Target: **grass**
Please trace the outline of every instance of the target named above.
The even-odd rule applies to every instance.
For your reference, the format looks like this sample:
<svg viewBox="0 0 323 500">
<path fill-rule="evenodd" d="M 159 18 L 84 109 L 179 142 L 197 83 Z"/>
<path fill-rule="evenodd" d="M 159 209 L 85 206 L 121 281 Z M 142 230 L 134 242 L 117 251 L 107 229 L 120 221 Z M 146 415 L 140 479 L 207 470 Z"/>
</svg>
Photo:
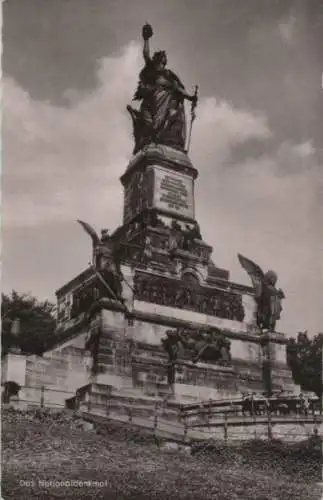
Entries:
<svg viewBox="0 0 323 500">
<path fill-rule="evenodd" d="M 22 413 L 4 410 L 2 417 L 2 495 L 4 499 L 42 499 L 155 500 L 207 500 L 211 499 L 228 500 L 321 500 L 321 491 L 317 483 L 320 479 L 320 457 L 317 450 L 299 457 L 300 449 L 294 450 L 278 445 L 274 448 L 260 443 L 250 443 L 241 447 L 226 447 L 214 445 L 212 450 L 195 447 L 193 455 L 166 451 L 148 435 L 143 432 L 135 431 L 118 424 L 109 424 L 108 428 L 85 430 L 80 419 L 72 419 L 68 414 L 62 414 L 55 419 L 50 415 Z M 48 483 L 40 484 L 41 480 L 48 481 L 84 480 L 104 482 L 104 486 L 52 486 Z"/>
</svg>

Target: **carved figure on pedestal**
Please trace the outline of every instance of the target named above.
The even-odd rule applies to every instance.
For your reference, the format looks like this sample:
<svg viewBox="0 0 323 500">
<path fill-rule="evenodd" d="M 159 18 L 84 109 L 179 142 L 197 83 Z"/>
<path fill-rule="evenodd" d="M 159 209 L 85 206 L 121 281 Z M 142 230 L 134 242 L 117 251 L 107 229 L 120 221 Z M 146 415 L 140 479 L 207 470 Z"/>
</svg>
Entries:
<svg viewBox="0 0 323 500">
<path fill-rule="evenodd" d="M 184 231 L 179 224 L 174 221 L 173 220 L 169 237 L 169 253 L 171 258 L 174 258 L 174 255 L 177 249 L 186 251 L 191 252 L 194 250 L 195 245 L 194 243 L 195 239 L 202 240 L 200 229 L 199 225 L 197 223 L 192 227 L 186 225 Z"/>
<path fill-rule="evenodd" d="M 221 364 L 230 364 L 231 360 L 230 347 L 230 341 L 226 339 L 220 330 L 216 328 L 193 332 L 188 331 L 181 335 L 181 342 L 190 352 L 191 359 L 193 363 L 197 363 L 198 361 L 209 362 L 215 362 Z"/>
<path fill-rule="evenodd" d="M 161 304 L 161 305 L 188 309 L 210 315 L 241 322 L 244 318 L 244 310 L 241 295 L 228 292 L 224 293 L 218 290 L 209 290 L 200 285 L 192 273 L 183 273 L 183 266 L 181 273 L 184 279 L 171 282 L 165 281 L 159 278 L 146 278 L 137 276 L 134 281 L 135 285 L 135 297 L 138 300 Z M 174 259 L 174 263 L 179 262 Z"/>
<path fill-rule="evenodd" d="M 162 340 L 162 345 L 168 356 L 167 375 L 168 385 L 173 386 L 175 382 L 176 364 L 178 358 L 180 347 L 180 337 L 177 330 L 167 330 L 166 333 L 166 338 Z"/>
<path fill-rule="evenodd" d="M 180 240 L 178 235 L 176 231 L 172 230 L 171 231 L 169 235 L 168 246 L 168 250 L 170 258 L 174 260 L 175 256 L 176 251 L 179 247 L 179 242 Z"/>
<path fill-rule="evenodd" d="M 146 235 L 145 237 L 144 244 L 143 259 L 143 263 L 146 265 L 148 265 L 151 260 L 153 255 L 152 248 L 152 244 L 150 236 Z"/>
<path fill-rule="evenodd" d="M 113 241 L 107 229 L 101 232 L 101 243 L 95 248 L 96 265 L 95 263 L 96 270 L 100 272 L 111 288 L 116 297 L 119 301 L 123 302 L 122 291 L 122 285 L 123 277 L 120 265 L 120 250 L 116 244 Z"/>
<path fill-rule="evenodd" d="M 169 385 L 173 385 L 175 381 L 176 367 L 181 353 L 183 360 L 188 357 L 191 362 L 196 363 L 200 361 L 208 363 L 215 363 L 223 365 L 231 365 L 230 341 L 222 334 L 221 330 L 215 328 L 208 330 L 188 330 L 179 328 L 179 329 L 166 331 L 166 338 L 162 339 L 162 344 L 168 356 L 168 381 Z"/>
<path fill-rule="evenodd" d="M 285 297 L 284 291 L 276 288 L 277 276 L 275 272 L 270 270 L 264 274 L 259 266 L 242 255 L 238 254 L 238 258 L 242 266 L 251 278 L 255 292 L 255 298 L 257 305 L 257 325 L 262 330 L 275 331 L 276 321 L 280 319 L 282 308 L 282 301 Z"/>
<path fill-rule="evenodd" d="M 157 214 L 155 211 L 150 211 L 147 218 L 148 225 L 155 228 L 165 228 L 165 224 Z"/>
<path fill-rule="evenodd" d="M 197 101 L 196 93 L 192 95 L 188 93 L 177 75 L 167 68 L 167 57 L 164 51 L 155 52 L 151 58 L 149 40 L 153 35 L 153 30 L 149 24 L 144 24 L 142 34 L 144 42 L 143 53 L 145 64 L 139 76 L 139 83 L 133 99 L 141 102 L 139 111 L 130 106 L 126 106 L 132 118 L 135 143 L 134 154 L 149 143 L 164 144 L 184 151 L 186 139 L 186 123 L 184 105 L 184 99 L 190 100 L 195 105 Z"/>
<path fill-rule="evenodd" d="M 183 250 L 190 251 L 193 249 L 194 245 L 194 241 L 195 239 L 202 240 L 200 229 L 199 225 L 196 223 L 191 229 L 191 227 L 187 225 L 183 234 Z"/>
<path fill-rule="evenodd" d="M 195 239 L 202 240 L 201 232 L 200 227 L 198 223 L 195 223 L 194 227 L 191 230 L 191 239 Z"/>
<path fill-rule="evenodd" d="M 119 249 L 115 244 L 110 235 L 107 229 L 101 230 L 101 240 L 94 229 L 88 223 L 78 220 L 78 221 L 87 233 L 91 237 L 93 245 L 93 265 L 94 269 L 100 278 L 103 279 L 113 298 L 115 298 L 120 302 L 124 303 L 122 295 L 122 285 L 123 277 L 120 266 L 120 260 L 119 258 L 120 254 Z"/>
</svg>

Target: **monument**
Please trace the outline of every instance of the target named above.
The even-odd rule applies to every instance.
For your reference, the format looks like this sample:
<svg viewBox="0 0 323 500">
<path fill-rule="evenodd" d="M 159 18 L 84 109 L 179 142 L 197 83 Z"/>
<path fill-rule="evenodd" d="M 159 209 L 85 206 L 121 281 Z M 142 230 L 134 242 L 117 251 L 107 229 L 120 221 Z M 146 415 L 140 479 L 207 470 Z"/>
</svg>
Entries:
<svg viewBox="0 0 323 500">
<path fill-rule="evenodd" d="M 188 152 L 197 101 L 197 87 L 193 94 L 188 93 L 178 76 L 167 68 L 166 52 L 150 53 L 149 39 L 154 35 L 151 26 L 147 24 L 142 29 L 144 65 L 134 97 L 134 106 L 139 102 L 139 108 L 128 106 L 133 125 L 134 147 L 132 158 L 120 180 L 124 191 L 123 222 L 112 234 L 104 230 L 100 238 L 87 222 L 79 221 L 93 241 L 92 266 L 57 291 L 58 311 L 58 328 L 74 336 L 79 332 L 88 331 L 88 339 L 83 348 L 92 351 L 93 365 L 89 381 L 107 391 L 115 390 L 144 396 L 167 397 L 182 403 L 199 400 L 238 397 L 247 392 L 270 392 L 294 387 L 290 370 L 286 365 L 285 336 L 275 331 L 280 312 L 283 293 L 275 288 L 277 277 L 273 272 L 263 273 L 257 265 L 239 254 L 239 260 L 251 277 L 253 288 L 230 281 L 229 271 L 218 266 L 212 259 L 213 248 L 204 240 L 195 213 L 194 189 L 198 171 L 189 158 Z M 184 100 L 191 101 L 191 116 L 185 117 Z"/>
</svg>

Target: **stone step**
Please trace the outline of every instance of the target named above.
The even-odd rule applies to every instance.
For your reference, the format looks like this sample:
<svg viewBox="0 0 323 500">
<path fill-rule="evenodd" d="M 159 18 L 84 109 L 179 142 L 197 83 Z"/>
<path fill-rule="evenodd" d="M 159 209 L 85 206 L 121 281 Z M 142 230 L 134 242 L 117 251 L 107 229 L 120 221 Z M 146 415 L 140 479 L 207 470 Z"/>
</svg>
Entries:
<svg viewBox="0 0 323 500">
<path fill-rule="evenodd" d="M 119 415 L 136 417 L 153 418 L 157 414 L 166 421 L 178 423 L 180 419 L 180 411 L 183 401 L 169 399 L 165 399 L 165 394 L 163 397 L 159 396 L 145 394 L 141 387 L 130 387 L 131 379 L 128 380 L 129 386 L 123 387 L 118 385 L 125 383 L 124 376 L 111 375 L 97 378 L 101 379 L 85 387 L 87 394 L 82 396 L 83 403 L 80 404 L 84 412 L 89 410 L 98 412 L 102 415 L 106 415 L 114 412 Z"/>
<path fill-rule="evenodd" d="M 172 421 L 179 421 L 179 403 L 171 402 L 168 406 L 163 398 L 145 395 L 140 388 L 116 388 L 108 384 L 96 383 L 92 383 L 86 399 L 82 407 L 85 412 L 89 408 L 94 411 L 99 411 L 102 415 L 106 415 L 112 411 L 120 415 L 129 415 L 148 418 L 153 418 L 157 414 L 162 415 L 165 420 Z"/>
<path fill-rule="evenodd" d="M 116 375 L 107 373 L 99 376 L 100 380 L 88 385 L 86 390 L 92 395 L 96 394 L 115 399 L 125 399 L 134 403 L 139 401 L 143 404 L 148 404 L 155 405 L 153 404 L 163 405 L 167 400 L 167 407 L 178 410 L 182 406 L 189 402 L 185 399 L 175 399 L 169 398 L 169 389 L 166 387 L 162 394 L 148 394 L 140 387 L 132 387 L 132 380 L 130 377 L 126 380 L 124 375 Z M 189 403 L 193 403 L 191 399 Z"/>
<path fill-rule="evenodd" d="M 104 405 L 108 401 L 110 405 L 117 404 L 122 404 L 130 406 L 137 406 L 139 405 L 143 407 L 154 409 L 157 405 L 161 407 L 162 401 L 156 401 L 155 399 L 142 397 L 131 396 L 118 393 L 113 393 L 92 392 L 90 395 L 90 401 L 100 403 L 101 401 Z"/>
<path fill-rule="evenodd" d="M 112 413 L 117 415 L 131 417 L 140 417 L 149 418 L 153 419 L 155 415 L 155 408 L 144 405 L 139 405 L 128 404 L 125 402 L 118 401 L 112 402 L 108 400 L 104 403 L 91 400 L 89 405 L 82 405 L 80 409 L 84 411 L 99 412 L 103 415 L 110 415 L 112 411 Z"/>
<path fill-rule="evenodd" d="M 112 420 L 118 422 L 133 425 L 139 427 L 148 429 L 154 432 L 154 419 L 151 418 L 139 417 L 134 416 L 130 421 L 128 415 L 122 415 L 112 412 L 108 415 L 104 415 L 100 410 L 94 410 L 90 412 L 84 412 L 86 419 L 94 419 L 92 420 L 101 424 L 107 423 Z M 156 434 L 161 437 L 168 437 L 173 439 L 177 439 L 181 440 L 184 435 L 184 428 L 182 424 L 174 422 L 169 422 L 161 418 L 158 422 L 158 426 L 156 430 Z M 203 436 L 203 434 L 197 431 L 190 431 L 194 434 Z"/>
<path fill-rule="evenodd" d="M 118 385 L 111 383 L 104 383 L 99 381 L 91 384 L 91 393 L 98 393 L 114 395 L 121 397 L 138 398 L 142 398 L 145 400 L 150 401 L 161 400 L 161 398 L 157 398 L 153 396 L 149 396 L 144 394 L 141 388 L 137 387 L 133 387 L 127 384 L 123 385 L 119 383 L 125 383 L 124 377 L 118 377 L 111 375 L 110 381 L 113 382 L 117 381 Z M 107 381 L 110 379 L 107 377 Z"/>
</svg>

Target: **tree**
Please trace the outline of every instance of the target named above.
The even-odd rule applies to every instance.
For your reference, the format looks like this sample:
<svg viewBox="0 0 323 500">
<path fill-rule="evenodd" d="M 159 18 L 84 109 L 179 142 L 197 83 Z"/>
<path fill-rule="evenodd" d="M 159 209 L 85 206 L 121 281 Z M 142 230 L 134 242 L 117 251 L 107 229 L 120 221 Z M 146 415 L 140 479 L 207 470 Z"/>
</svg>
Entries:
<svg viewBox="0 0 323 500">
<path fill-rule="evenodd" d="M 19 347 L 24 354 L 42 354 L 44 351 L 52 346 L 56 325 L 56 321 L 53 312 L 55 306 L 48 301 L 39 301 L 34 297 L 28 294 L 20 294 L 14 290 L 8 295 L 2 294 L 1 319 L 2 317 L 2 355 L 6 354 L 11 347 Z"/>
<path fill-rule="evenodd" d="M 297 338 L 290 338 L 287 347 L 287 361 L 292 371 L 293 378 L 296 384 L 299 384 L 303 390 L 309 391 L 313 391 L 318 397 L 322 398 L 322 359 L 323 337 L 323 333 L 319 333 L 311 339 L 308 336 L 307 331 L 303 332 L 299 332 Z"/>
</svg>

